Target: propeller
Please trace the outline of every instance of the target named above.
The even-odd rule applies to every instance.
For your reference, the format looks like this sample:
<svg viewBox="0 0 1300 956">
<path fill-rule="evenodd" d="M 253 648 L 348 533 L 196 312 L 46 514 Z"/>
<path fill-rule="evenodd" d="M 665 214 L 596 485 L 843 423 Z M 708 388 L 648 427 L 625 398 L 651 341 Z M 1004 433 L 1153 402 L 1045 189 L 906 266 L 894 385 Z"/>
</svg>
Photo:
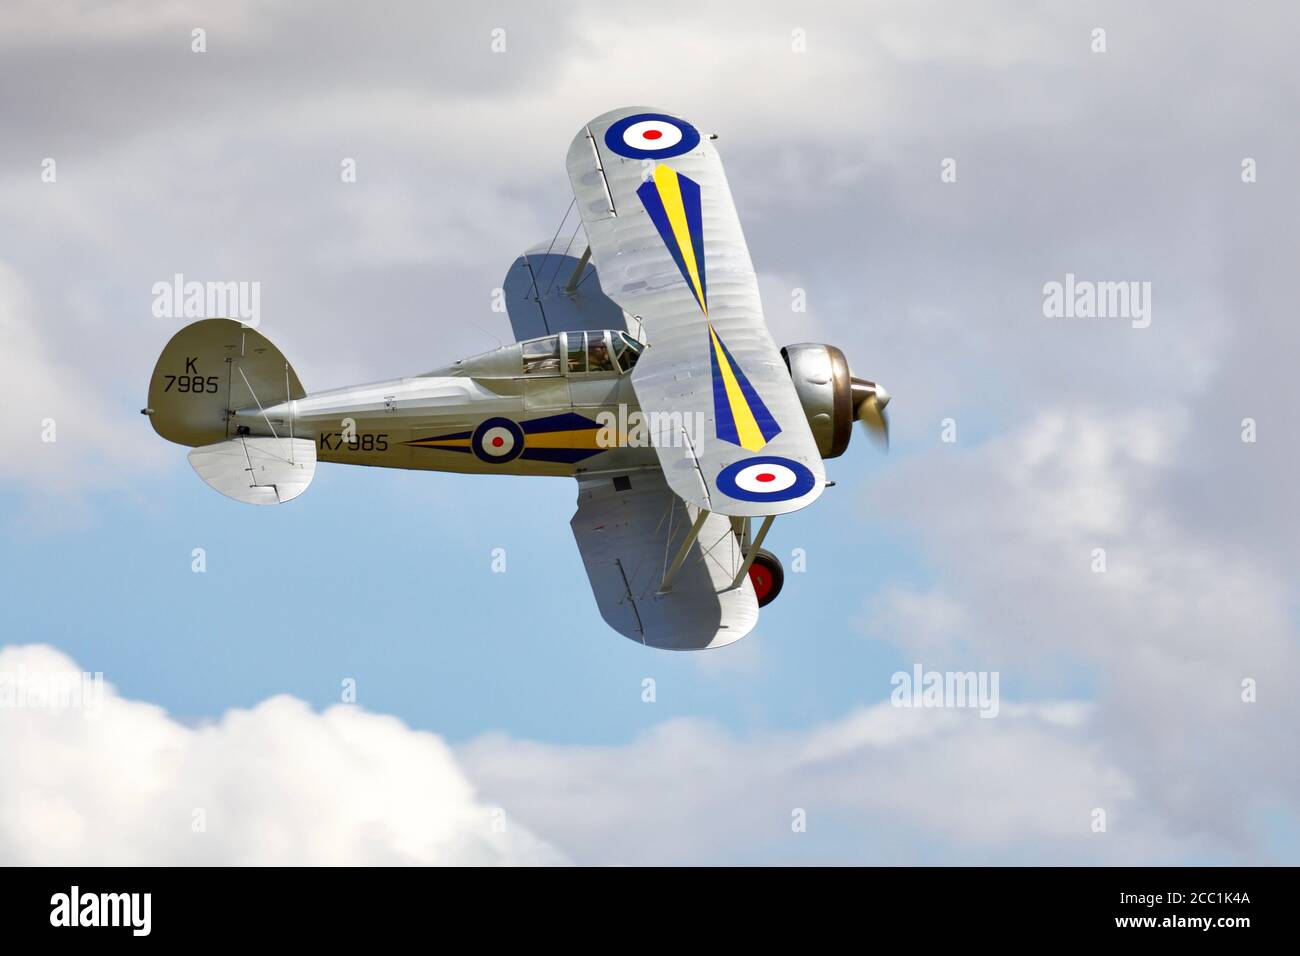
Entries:
<svg viewBox="0 0 1300 956">
<path fill-rule="evenodd" d="M 885 408 L 889 403 L 891 396 L 884 386 L 854 376 L 851 380 L 851 398 L 855 418 L 862 422 L 871 439 L 887 451 L 889 446 L 889 430 L 888 419 L 885 414 Z"/>
</svg>

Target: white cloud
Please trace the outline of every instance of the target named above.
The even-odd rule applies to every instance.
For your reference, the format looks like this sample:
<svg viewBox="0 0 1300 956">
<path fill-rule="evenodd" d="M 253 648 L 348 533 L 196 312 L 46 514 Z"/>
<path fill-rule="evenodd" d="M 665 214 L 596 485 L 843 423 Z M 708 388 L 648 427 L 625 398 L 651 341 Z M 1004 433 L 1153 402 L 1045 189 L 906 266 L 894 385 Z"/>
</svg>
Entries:
<svg viewBox="0 0 1300 956">
<path fill-rule="evenodd" d="M 79 673 L 71 659 L 44 645 L 0 649 L 0 751 L 6 755 L 7 786 L 0 791 L 0 861 L 10 864 L 550 864 L 690 864 L 756 862 L 853 863 L 1085 863 L 1184 862 L 1203 852 L 1229 852 L 1254 861 L 1267 855 L 1215 827 L 1192 827 L 1168 808 L 1156 782 L 1112 743 L 1103 705 L 1074 701 L 1002 702 L 997 718 L 983 719 L 975 709 L 902 709 L 883 702 L 804 730 L 739 737 L 703 720 L 666 721 L 624 746 L 539 743 L 491 733 L 452 750 L 439 737 L 345 704 L 316 714 L 301 701 L 281 695 L 199 727 L 185 726 L 154 705 L 125 699 L 110 688 L 92 711 L 13 707 L 11 697 L 44 675 Z M 1107 832 L 1092 829 L 1096 809 L 1106 811 Z M 207 831 L 193 832 L 194 810 L 203 810 Z M 806 814 L 807 832 L 791 829 L 795 811 Z M 504 808 L 505 831 L 494 829 L 497 808 Z"/>
<path fill-rule="evenodd" d="M 536 864 L 562 862 L 563 856 L 531 835 L 507 810 L 504 818 L 477 796 L 448 746 L 436 735 L 412 730 L 396 719 L 340 704 L 320 714 L 288 696 L 274 697 L 249 710 L 231 710 L 215 723 L 188 728 L 156 706 L 123 698 L 109 686 L 99 706 L 85 710 L 9 706 L 0 710 L 0 751 L 5 761 L 5 785 L 0 790 L 0 861 L 7 865 L 344 864 Z M 80 671 L 66 655 L 43 645 L 24 645 L 0 649 L 0 677 L 20 701 L 26 688 L 59 674 L 74 676 Z M 194 810 L 204 811 L 206 831 L 193 832 Z"/>
<path fill-rule="evenodd" d="M 9 452 L 0 457 L 0 480 L 21 481 L 62 495 L 59 508 L 67 508 L 67 491 L 90 480 L 105 481 L 123 475 L 122 468 L 159 460 L 161 451 L 142 418 L 143 429 L 125 430 L 120 425 L 126 414 L 114 408 L 92 378 L 82 372 L 75 357 L 65 357 L 48 344 L 49 332 L 46 324 L 56 321 L 49 308 L 39 307 L 17 271 L 0 259 L 0 378 L 5 394 L 0 406 L 0 433 L 6 436 Z M 101 354 L 101 362 L 112 362 L 111 357 Z"/>
<path fill-rule="evenodd" d="M 140 0 L 129 4 L 89 1 L 58 8 L 35 0 L 13 0 L 0 11 L 0 45 L 9 46 L 50 42 L 52 38 L 67 45 L 104 41 L 123 42 L 149 37 L 169 37 L 188 48 L 190 32 L 196 25 L 223 36 L 238 35 L 242 37 L 255 30 L 260 19 L 256 14 L 256 3 L 251 0 L 237 0 L 215 7 L 200 0 Z"/>
<path fill-rule="evenodd" d="M 906 648 L 923 661 L 932 659 L 937 654 L 950 655 L 958 643 L 955 636 L 961 633 L 966 624 L 963 607 L 943 593 L 923 591 L 913 587 L 886 584 L 869 600 L 867 610 L 859 624 L 872 639 L 895 642 L 898 634 L 906 634 Z"/>
<path fill-rule="evenodd" d="M 412 730 L 397 720 L 340 704 L 320 714 L 284 695 L 197 727 L 184 726 L 156 706 L 123 698 L 110 686 L 90 711 L 11 706 L 13 698 L 49 675 L 79 675 L 72 660 L 47 645 L 24 645 L 0 649 L 0 751 L 6 755 L 7 786 L 0 791 L 0 861 L 9 864 L 481 864 L 742 862 L 758 853 L 807 862 L 909 862 L 936 840 L 947 841 L 946 860 L 1132 860 L 1177 855 L 1158 823 L 1140 812 L 1131 778 L 1111 764 L 1088 738 L 1092 708 L 1070 701 L 1003 705 L 1000 717 L 985 721 L 973 711 L 903 710 L 883 702 L 803 732 L 766 734 L 745 741 L 700 720 L 668 721 L 624 747 L 554 745 L 489 735 L 453 751 L 436 735 Z M 1090 830 L 1092 808 L 1100 806 L 1125 821 L 1120 833 L 1096 834 Z M 808 834 L 792 832 L 790 814 L 798 807 L 808 814 Z M 192 830 L 196 808 L 204 811 L 205 833 Z M 505 831 L 494 830 L 496 807 L 504 808 Z"/>
<path fill-rule="evenodd" d="M 513 805 L 521 819 L 565 848 L 579 862 L 597 864 L 701 864 L 760 860 L 811 863 L 913 863 L 929 858 L 944 862 L 1123 862 L 1180 858 L 1196 841 L 1176 847 L 1157 819 L 1142 811 L 1131 776 L 1116 768 L 1088 737 L 1093 715 L 1086 704 L 1062 701 L 1004 706 L 1001 716 L 987 721 L 968 710 L 911 710 L 880 703 L 801 733 L 762 734 L 745 741 L 694 719 L 664 723 L 625 747 L 588 747 L 542 744 L 489 735 L 459 750 L 462 762 L 486 793 Z M 1094 807 L 1107 810 L 1108 832 L 1092 831 Z M 806 812 L 806 834 L 791 829 L 795 810 Z"/>
<path fill-rule="evenodd" d="M 1021 678 L 1085 684 L 1098 696 L 1090 742 L 1132 781 L 1147 810 L 1180 832 L 1216 838 L 1249 855 L 1260 851 L 1251 834 L 1253 822 L 1271 804 L 1300 809 L 1300 776 L 1292 764 L 1274 759 L 1291 747 L 1290 730 L 1300 718 L 1300 708 L 1278 679 L 1299 671 L 1290 577 L 1255 555 L 1173 520 L 1164 490 L 1170 472 L 1193 466 L 1199 433 L 1187 427 L 1182 413 L 1157 409 L 1112 415 L 1083 408 L 1045 410 L 1015 431 L 971 449 L 948 446 L 903 463 L 873 487 L 873 507 L 886 502 L 888 512 L 921 538 L 937 582 L 924 588 L 892 586 L 870 605 L 868 632 L 939 669 L 1013 661 Z M 1242 702 L 1242 681 L 1250 677 L 1260 684 L 1258 702 Z M 1093 571 L 1093 549 L 1105 548 L 1105 573 Z"/>
</svg>

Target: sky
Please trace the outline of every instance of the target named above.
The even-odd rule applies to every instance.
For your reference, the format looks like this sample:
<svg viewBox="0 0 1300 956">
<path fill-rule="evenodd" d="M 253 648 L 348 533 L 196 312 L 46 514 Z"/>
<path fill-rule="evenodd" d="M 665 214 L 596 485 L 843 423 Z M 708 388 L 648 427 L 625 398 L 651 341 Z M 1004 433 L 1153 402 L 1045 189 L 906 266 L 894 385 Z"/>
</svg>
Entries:
<svg viewBox="0 0 1300 956">
<path fill-rule="evenodd" d="M 0 7 L 0 491 L 0 692 L 61 674 L 103 673 L 100 705 L 79 710 L 0 704 L 0 747 L 11 773 L 0 793 L 0 863 L 863 864 L 1300 864 L 1300 765 L 1295 752 L 1300 510 L 1296 504 L 1294 254 L 1299 245 L 1297 12 L 1290 4 L 762 3 L 564 4 L 388 4 L 380 17 L 353 3 L 41 3 Z M 157 353 L 185 320 L 154 317 L 152 286 L 172 278 L 259 281 L 263 332 L 286 353 L 308 391 L 426 371 L 511 339 L 493 296 L 516 255 L 552 235 L 571 198 L 563 162 L 570 140 L 588 119 L 625 104 L 664 109 L 716 134 L 776 342 L 829 342 L 893 394 L 889 456 L 859 438 L 827 471 L 836 484 L 812 508 L 776 522 L 767 543 L 787 564 L 786 588 L 746 639 L 715 651 L 676 654 L 639 647 L 602 624 L 569 530 L 573 481 L 321 467 L 308 493 L 279 508 L 242 506 L 210 491 L 139 414 Z M 895 707 L 893 675 L 914 669 L 999 675 L 999 710 Z M 1082 281 L 1149 283 L 1149 322 L 1045 315 L 1046 284 Z"/>
</svg>

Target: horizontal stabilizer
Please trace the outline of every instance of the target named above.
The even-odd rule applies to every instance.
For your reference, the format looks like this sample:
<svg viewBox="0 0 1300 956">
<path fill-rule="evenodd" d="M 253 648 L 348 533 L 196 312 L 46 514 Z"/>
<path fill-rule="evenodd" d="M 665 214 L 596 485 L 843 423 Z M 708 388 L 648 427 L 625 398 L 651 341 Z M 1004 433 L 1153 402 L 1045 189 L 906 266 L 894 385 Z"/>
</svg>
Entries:
<svg viewBox="0 0 1300 956">
<path fill-rule="evenodd" d="M 203 481 L 227 497 L 243 502 L 255 504 L 275 504 L 291 500 L 306 490 L 314 475 L 316 464 L 316 446 L 312 440 L 297 438 L 293 439 L 268 436 L 239 436 L 234 438 L 193 449 L 188 455 L 188 459 L 196 472 Z"/>
</svg>

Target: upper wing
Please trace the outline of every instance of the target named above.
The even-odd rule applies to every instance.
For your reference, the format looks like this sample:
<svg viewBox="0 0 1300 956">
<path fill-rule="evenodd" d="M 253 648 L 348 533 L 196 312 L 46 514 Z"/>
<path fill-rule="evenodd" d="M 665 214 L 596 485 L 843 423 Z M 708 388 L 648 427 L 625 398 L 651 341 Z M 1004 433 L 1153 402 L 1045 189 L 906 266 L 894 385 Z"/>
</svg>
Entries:
<svg viewBox="0 0 1300 956">
<path fill-rule="evenodd" d="M 601 613 L 607 623 L 624 636 L 653 647 L 682 650 L 722 646 L 744 637 L 757 623 L 759 606 L 747 574 L 738 587 L 731 587 L 743 561 L 730 519 L 710 513 L 667 592 L 660 593 L 665 574 L 683 542 L 688 538 L 695 516 L 668 487 L 656 467 L 620 476 L 628 485 L 619 491 L 610 476 L 591 476 L 579 485 L 578 508 L 570 523 Z"/>
<path fill-rule="evenodd" d="M 510 266 L 502 285 L 507 312 L 517 341 L 568 331 L 615 329 L 626 328 L 626 319 L 622 309 L 604 294 L 593 264 L 581 258 L 571 254 L 573 244 L 567 249 L 556 248 L 554 242 L 540 244 L 525 252 Z"/>
<path fill-rule="evenodd" d="M 825 485 L 824 466 L 787 370 L 763 320 L 756 278 L 722 167 L 712 143 L 684 119 L 645 108 L 623 108 L 594 119 L 578 134 L 568 152 L 567 167 L 604 292 L 625 310 L 650 344 L 633 372 L 632 381 L 670 487 L 687 502 L 707 510 L 738 516 L 778 514 L 800 509 L 819 497 Z"/>
</svg>

